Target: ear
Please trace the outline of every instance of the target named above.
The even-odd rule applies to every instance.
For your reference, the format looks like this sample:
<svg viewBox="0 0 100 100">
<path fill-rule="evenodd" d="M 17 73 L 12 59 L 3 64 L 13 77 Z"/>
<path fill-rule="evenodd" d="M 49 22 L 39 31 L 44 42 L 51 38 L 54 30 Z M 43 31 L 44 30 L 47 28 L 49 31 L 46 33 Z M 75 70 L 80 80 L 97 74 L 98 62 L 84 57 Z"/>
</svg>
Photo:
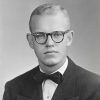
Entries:
<svg viewBox="0 0 100 100">
<path fill-rule="evenodd" d="M 28 41 L 30 47 L 33 49 L 34 44 L 34 40 L 31 34 L 27 33 L 26 37 Z"/>
<path fill-rule="evenodd" d="M 72 30 L 68 32 L 67 35 L 67 46 L 70 46 L 72 42 L 73 38 L 73 34 L 74 34 L 73 30 Z"/>
</svg>

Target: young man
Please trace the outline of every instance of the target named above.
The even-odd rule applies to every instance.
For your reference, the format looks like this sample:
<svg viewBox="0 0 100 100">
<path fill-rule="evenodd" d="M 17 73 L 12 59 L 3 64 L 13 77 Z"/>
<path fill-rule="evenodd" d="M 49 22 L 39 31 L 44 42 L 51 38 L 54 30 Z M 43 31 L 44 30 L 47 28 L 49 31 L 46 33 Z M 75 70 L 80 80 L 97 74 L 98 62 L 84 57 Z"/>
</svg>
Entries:
<svg viewBox="0 0 100 100">
<path fill-rule="evenodd" d="M 4 93 L 3 100 L 100 100 L 100 77 L 80 67 L 73 63 L 73 61 L 67 56 L 68 54 L 68 47 L 71 45 L 73 37 L 73 32 L 70 28 L 70 20 L 67 11 L 63 8 L 57 5 L 49 4 L 43 4 L 38 7 L 32 12 L 29 23 L 30 30 L 31 34 L 27 34 L 27 39 L 31 48 L 34 50 L 36 55 L 38 59 L 39 65 L 30 71 L 26 72 L 25 74 L 21 75 L 14 79 L 8 82 L 7 82 Z"/>
</svg>

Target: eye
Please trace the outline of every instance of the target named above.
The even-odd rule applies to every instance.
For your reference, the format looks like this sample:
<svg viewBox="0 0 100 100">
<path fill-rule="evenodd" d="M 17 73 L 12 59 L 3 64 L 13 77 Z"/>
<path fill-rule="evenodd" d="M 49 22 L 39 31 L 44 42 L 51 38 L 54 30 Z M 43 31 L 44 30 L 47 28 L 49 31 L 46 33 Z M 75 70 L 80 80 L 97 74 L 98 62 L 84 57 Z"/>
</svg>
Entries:
<svg viewBox="0 0 100 100">
<path fill-rule="evenodd" d="M 56 37 L 61 36 L 63 35 L 61 31 L 55 31 L 53 35 Z"/>
<path fill-rule="evenodd" d="M 36 38 L 40 38 L 45 37 L 45 34 L 42 32 L 37 32 L 35 36 Z"/>
</svg>

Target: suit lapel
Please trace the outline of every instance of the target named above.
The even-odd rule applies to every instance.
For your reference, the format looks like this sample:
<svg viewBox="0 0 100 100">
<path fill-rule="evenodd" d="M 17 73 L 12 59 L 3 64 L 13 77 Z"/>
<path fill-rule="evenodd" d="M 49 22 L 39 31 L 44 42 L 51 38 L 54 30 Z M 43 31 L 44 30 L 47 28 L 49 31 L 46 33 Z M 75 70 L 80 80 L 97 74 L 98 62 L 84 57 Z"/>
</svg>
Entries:
<svg viewBox="0 0 100 100">
<path fill-rule="evenodd" d="M 17 100 L 43 100 L 42 93 L 42 84 L 38 83 L 34 80 L 34 76 L 37 72 L 39 68 L 37 66 L 36 68 L 30 71 L 29 75 L 27 75 L 25 80 L 23 81 L 21 82 L 23 82 L 21 88 L 22 86 L 21 91 L 23 92 L 19 92 L 21 93 L 17 95 Z"/>
<path fill-rule="evenodd" d="M 54 96 L 53 94 L 52 100 L 63 100 L 62 89 L 62 85 L 60 84 L 55 91 Z"/>
<path fill-rule="evenodd" d="M 17 95 L 17 100 L 32 100 L 32 98 L 24 97 L 26 96 Z"/>
<path fill-rule="evenodd" d="M 42 91 L 42 84 L 35 81 L 34 78 L 35 74 L 32 73 L 32 80 L 33 82 L 31 87 L 30 85 L 30 87 L 32 91 L 31 96 L 32 100 L 35 100 L 33 99 L 38 100 L 43 100 Z M 39 67 L 36 68 L 36 74 L 39 69 Z M 32 87 L 33 87 L 33 88 L 32 89 Z"/>
<path fill-rule="evenodd" d="M 43 100 L 42 93 L 42 88 L 41 84 L 37 84 L 37 87 L 35 84 L 35 88 L 32 88 L 32 87 L 28 85 L 29 86 L 28 89 L 24 89 L 24 92 L 22 94 L 18 94 L 17 96 L 17 100 Z M 34 85 L 34 84 L 33 83 L 33 85 Z M 31 87 L 31 88 L 30 89 L 30 87 Z"/>
<path fill-rule="evenodd" d="M 42 85 L 40 84 L 38 84 L 37 89 L 35 89 L 33 94 L 32 99 L 32 100 L 36 99 L 34 100 L 43 100 L 42 89 Z"/>
<path fill-rule="evenodd" d="M 75 72 L 76 74 L 75 70 L 74 66 L 75 68 L 75 65 L 68 56 L 68 65 L 66 70 L 63 76 L 64 79 L 62 83 L 59 85 L 58 86 L 53 96 L 52 100 L 70 100 L 71 98 L 78 97 L 77 95 L 76 88 L 77 87 L 76 84 L 77 84 L 76 79 Z M 74 99 L 77 100 L 79 99 Z M 72 100 L 74 100 L 73 98 Z"/>
</svg>

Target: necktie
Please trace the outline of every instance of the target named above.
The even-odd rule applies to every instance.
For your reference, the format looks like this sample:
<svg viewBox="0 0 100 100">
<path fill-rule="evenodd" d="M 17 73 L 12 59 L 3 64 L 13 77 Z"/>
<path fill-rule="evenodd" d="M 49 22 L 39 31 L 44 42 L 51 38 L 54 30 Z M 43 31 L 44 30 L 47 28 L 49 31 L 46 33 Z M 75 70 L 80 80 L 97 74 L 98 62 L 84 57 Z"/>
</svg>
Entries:
<svg viewBox="0 0 100 100">
<path fill-rule="evenodd" d="M 57 72 L 53 74 L 47 75 L 49 74 L 44 73 L 39 70 L 38 71 L 35 75 L 34 78 L 37 82 L 41 83 L 45 80 L 49 79 L 53 81 L 58 84 L 60 84 L 63 80 L 63 78 L 60 72 Z"/>
</svg>

